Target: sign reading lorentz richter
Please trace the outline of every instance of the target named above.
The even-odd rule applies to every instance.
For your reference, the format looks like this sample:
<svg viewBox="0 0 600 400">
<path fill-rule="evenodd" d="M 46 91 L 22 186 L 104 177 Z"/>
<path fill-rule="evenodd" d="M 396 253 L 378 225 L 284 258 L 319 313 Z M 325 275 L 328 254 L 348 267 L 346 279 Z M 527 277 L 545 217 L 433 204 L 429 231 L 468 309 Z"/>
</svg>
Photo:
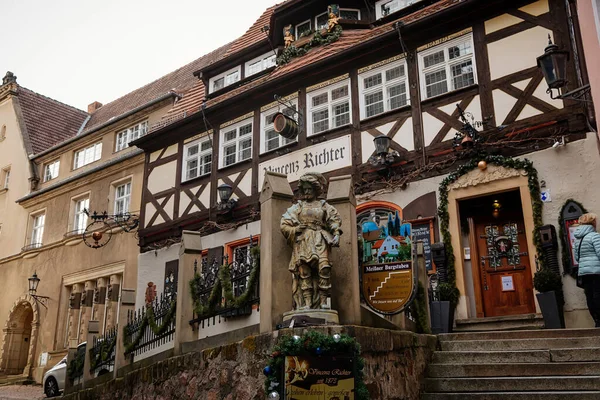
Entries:
<svg viewBox="0 0 600 400">
<path fill-rule="evenodd" d="M 314 357 L 310 356 L 285 356 L 285 400 L 355 400 L 354 359 L 349 357 L 327 356 Z"/>
<path fill-rule="evenodd" d="M 324 173 L 351 166 L 352 165 L 351 152 L 351 141 L 350 134 L 339 138 L 330 140 L 313 146 L 306 147 L 301 150 L 290 153 L 259 164 L 259 187 L 262 187 L 266 170 L 287 175 L 288 181 L 293 182 L 299 179 L 301 175 L 307 172 L 317 172 Z"/>
</svg>

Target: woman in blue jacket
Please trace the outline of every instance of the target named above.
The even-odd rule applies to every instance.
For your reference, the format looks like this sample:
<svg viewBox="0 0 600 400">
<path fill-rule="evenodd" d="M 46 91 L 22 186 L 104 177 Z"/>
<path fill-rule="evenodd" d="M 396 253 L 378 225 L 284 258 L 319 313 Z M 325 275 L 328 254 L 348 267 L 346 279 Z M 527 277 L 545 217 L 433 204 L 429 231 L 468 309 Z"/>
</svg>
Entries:
<svg viewBox="0 0 600 400">
<path fill-rule="evenodd" d="M 596 214 L 589 213 L 581 216 L 578 221 L 581 226 L 575 231 L 574 235 L 576 239 L 573 246 L 573 250 L 578 264 L 578 274 L 582 279 L 588 307 L 590 313 L 595 322 L 595 327 L 600 327 L 600 234 L 596 232 L 596 222 L 597 218 Z"/>
</svg>

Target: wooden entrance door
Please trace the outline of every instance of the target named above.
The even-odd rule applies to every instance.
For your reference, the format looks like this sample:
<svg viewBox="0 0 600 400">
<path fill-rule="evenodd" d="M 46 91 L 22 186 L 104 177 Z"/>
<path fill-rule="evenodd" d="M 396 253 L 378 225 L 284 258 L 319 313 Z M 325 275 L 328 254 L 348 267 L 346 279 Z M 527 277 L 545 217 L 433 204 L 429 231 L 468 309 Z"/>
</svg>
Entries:
<svg viewBox="0 0 600 400">
<path fill-rule="evenodd" d="M 501 218 L 485 221 L 481 221 L 476 224 L 476 235 L 480 282 L 484 315 L 487 317 L 534 313 L 535 309 L 531 268 L 523 220 L 522 216 L 510 218 Z"/>
</svg>

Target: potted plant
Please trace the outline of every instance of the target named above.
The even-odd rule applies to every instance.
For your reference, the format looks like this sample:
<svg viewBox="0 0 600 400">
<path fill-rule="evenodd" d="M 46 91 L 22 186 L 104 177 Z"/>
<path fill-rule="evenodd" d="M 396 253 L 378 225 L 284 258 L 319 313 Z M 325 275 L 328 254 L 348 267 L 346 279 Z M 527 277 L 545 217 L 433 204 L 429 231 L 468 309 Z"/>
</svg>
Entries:
<svg viewBox="0 0 600 400">
<path fill-rule="evenodd" d="M 446 333 L 452 332 L 454 319 L 454 312 L 460 296 L 458 289 L 449 283 L 440 283 L 438 286 L 438 293 L 439 301 L 431 301 L 431 329 L 433 334 Z"/>
<path fill-rule="evenodd" d="M 564 319 L 563 312 L 564 298 L 562 288 L 562 280 L 560 276 L 553 271 L 547 268 L 542 268 L 534 274 L 534 287 L 538 293 L 536 295 L 543 317 L 546 329 L 559 329 L 564 328 Z"/>
</svg>

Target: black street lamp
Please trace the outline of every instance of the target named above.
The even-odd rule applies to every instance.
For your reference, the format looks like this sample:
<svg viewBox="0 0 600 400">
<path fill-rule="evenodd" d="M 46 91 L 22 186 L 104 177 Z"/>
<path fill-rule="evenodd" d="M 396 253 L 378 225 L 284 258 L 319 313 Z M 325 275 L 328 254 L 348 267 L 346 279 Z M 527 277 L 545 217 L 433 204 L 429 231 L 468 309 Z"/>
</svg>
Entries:
<svg viewBox="0 0 600 400">
<path fill-rule="evenodd" d="M 29 293 L 32 298 L 37 302 L 46 308 L 47 308 L 46 304 L 49 298 L 50 297 L 36 295 L 37 290 L 40 280 L 40 278 L 38 277 L 36 272 L 34 270 L 34 273 L 32 277 L 28 278 L 29 286 Z"/>
<path fill-rule="evenodd" d="M 224 211 L 228 212 L 232 210 L 237 204 L 237 199 L 231 198 L 233 191 L 233 187 L 225 183 L 218 186 L 217 190 L 219 195 L 220 201 L 217 205 L 217 209 L 220 211 Z"/>
<path fill-rule="evenodd" d="M 369 159 L 369 163 L 374 166 L 384 165 L 385 166 L 389 166 L 397 163 L 401 161 L 399 153 L 394 150 L 390 150 L 391 142 L 391 138 L 386 135 L 379 135 L 373 139 L 375 150 L 376 155 L 372 155 Z"/>
<path fill-rule="evenodd" d="M 580 98 L 591 89 L 589 84 L 588 84 L 569 92 L 555 96 L 553 90 L 557 90 L 560 94 L 561 89 L 566 88 L 568 83 L 567 76 L 567 64 L 570 58 L 568 51 L 560 50 L 556 44 L 552 43 L 551 36 L 548 34 L 548 44 L 543 55 L 537 58 L 537 65 L 541 70 L 548 86 L 547 92 L 552 99 L 568 99 L 584 101 L 589 101 Z"/>
</svg>

